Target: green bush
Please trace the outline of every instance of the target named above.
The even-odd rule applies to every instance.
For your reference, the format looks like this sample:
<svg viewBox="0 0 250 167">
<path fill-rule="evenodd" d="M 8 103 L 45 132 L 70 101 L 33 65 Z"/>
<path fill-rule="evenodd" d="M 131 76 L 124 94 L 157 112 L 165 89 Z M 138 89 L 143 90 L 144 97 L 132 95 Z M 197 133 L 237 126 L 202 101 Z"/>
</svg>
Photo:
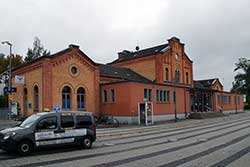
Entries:
<svg viewBox="0 0 250 167">
<path fill-rule="evenodd" d="M 248 104 L 247 103 L 244 107 L 244 110 L 250 110 L 250 105 Z"/>
</svg>

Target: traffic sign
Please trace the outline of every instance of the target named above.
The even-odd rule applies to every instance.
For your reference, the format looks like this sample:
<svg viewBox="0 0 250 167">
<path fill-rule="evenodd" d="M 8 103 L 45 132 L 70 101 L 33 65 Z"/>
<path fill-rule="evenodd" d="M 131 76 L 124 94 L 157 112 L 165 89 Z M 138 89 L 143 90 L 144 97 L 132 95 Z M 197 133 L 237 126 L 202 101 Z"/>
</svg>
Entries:
<svg viewBox="0 0 250 167">
<path fill-rule="evenodd" d="M 53 110 L 57 112 L 58 111 L 60 111 L 60 106 L 59 105 L 55 105 L 53 108 Z"/>
<path fill-rule="evenodd" d="M 15 87 L 7 87 L 7 86 L 3 88 L 4 93 L 13 93 L 17 92 L 17 88 Z"/>
</svg>

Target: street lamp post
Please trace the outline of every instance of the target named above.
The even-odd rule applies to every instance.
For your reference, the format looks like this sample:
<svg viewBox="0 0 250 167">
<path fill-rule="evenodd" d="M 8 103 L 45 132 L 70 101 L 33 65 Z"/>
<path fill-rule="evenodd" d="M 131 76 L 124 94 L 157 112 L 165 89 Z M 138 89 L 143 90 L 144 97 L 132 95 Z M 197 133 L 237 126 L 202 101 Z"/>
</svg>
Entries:
<svg viewBox="0 0 250 167">
<path fill-rule="evenodd" d="M 175 121 L 176 123 L 178 119 L 177 114 L 177 102 L 176 104 L 177 98 L 176 90 L 177 78 L 178 80 L 177 76 L 178 78 L 177 73 L 175 73 L 174 80 L 173 84 L 174 82 L 174 109 L 175 117 Z"/>
<path fill-rule="evenodd" d="M 8 82 L 9 89 L 11 89 L 12 85 L 12 45 L 9 41 L 5 41 L 1 43 L 4 44 L 9 45 L 10 49 L 9 66 L 9 84 Z M 11 119 L 11 112 L 12 102 L 13 101 L 9 100 L 9 109 L 8 118 Z M 9 93 L 10 95 L 12 94 L 11 90 Z"/>
</svg>

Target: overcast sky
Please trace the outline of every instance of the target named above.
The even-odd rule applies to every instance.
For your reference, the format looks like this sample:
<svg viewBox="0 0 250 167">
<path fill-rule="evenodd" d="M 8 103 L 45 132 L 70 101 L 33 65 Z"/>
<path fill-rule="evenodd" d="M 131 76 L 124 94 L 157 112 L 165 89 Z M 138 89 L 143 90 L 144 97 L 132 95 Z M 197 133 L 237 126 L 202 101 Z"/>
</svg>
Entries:
<svg viewBox="0 0 250 167">
<path fill-rule="evenodd" d="M 165 43 L 173 36 L 180 38 L 181 42 L 185 43 L 185 48 L 188 55 L 194 62 L 194 79 L 203 79 L 219 77 L 224 86 L 225 90 L 229 90 L 232 84 L 234 73 L 234 63 L 241 57 L 250 58 L 250 0 L 244 0 L 231 1 L 225 0 L 125 0 L 61 0 L 0 0 L 0 41 L 9 40 L 14 44 L 13 51 L 16 54 L 20 54 L 25 56 L 28 47 L 32 47 L 34 37 L 38 36 L 45 47 L 53 53 L 66 48 L 71 43 L 79 45 L 82 51 L 95 61 L 99 63 L 107 63 L 117 58 L 117 52 L 124 50 L 135 50 L 135 46 L 139 45 L 141 49 Z M 0 45 L 0 53 L 8 54 L 8 50 L 7 46 Z"/>
</svg>

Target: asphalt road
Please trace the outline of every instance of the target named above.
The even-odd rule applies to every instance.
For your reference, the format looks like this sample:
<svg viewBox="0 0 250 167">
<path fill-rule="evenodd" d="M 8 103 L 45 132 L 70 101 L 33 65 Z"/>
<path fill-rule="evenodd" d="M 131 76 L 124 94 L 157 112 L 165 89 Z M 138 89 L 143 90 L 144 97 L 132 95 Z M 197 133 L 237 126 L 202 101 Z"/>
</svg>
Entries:
<svg viewBox="0 0 250 167">
<path fill-rule="evenodd" d="M 77 147 L 66 147 L 58 149 L 48 149 L 35 152 L 31 155 L 26 157 L 20 157 L 0 150 L 0 166 L 6 167 L 10 166 L 21 167 L 30 167 L 47 166 L 54 167 L 58 166 L 73 167 L 94 166 L 101 167 L 106 166 L 110 167 L 115 166 L 149 167 L 153 166 L 162 167 L 172 167 L 176 166 L 187 167 L 221 167 L 225 166 L 240 167 L 250 167 L 250 112 L 247 113 L 227 116 L 222 118 L 217 118 L 202 120 L 183 121 L 178 123 L 171 123 L 154 126 L 144 127 L 133 127 L 110 129 L 102 129 L 98 130 L 98 139 L 91 150 L 83 150 Z"/>
</svg>

